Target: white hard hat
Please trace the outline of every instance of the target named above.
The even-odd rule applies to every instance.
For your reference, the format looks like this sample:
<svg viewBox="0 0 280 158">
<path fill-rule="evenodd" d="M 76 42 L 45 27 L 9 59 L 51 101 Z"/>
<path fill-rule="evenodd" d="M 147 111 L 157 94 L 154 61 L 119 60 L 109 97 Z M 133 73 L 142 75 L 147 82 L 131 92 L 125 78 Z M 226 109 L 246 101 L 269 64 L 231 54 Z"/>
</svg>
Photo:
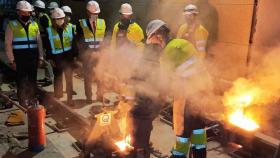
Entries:
<svg viewBox="0 0 280 158">
<path fill-rule="evenodd" d="M 48 6 L 49 9 L 59 8 L 59 6 L 57 2 L 50 2 Z"/>
<path fill-rule="evenodd" d="M 185 6 L 184 10 L 184 14 L 198 14 L 199 12 L 197 6 L 192 4 L 188 4 L 190 5 Z"/>
<path fill-rule="evenodd" d="M 34 6 L 32 4 L 31 7 L 32 11 L 34 11 Z"/>
<path fill-rule="evenodd" d="M 95 1 L 89 1 L 87 4 L 86 8 L 89 12 L 97 14 L 100 13 L 100 9 L 99 4 Z"/>
<path fill-rule="evenodd" d="M 45 9 L 45 3 L 44 2 L 40 0 L 36 0 L 33 5 L 38 8 L 40 8 Z"/>
<path fill-rule="evenodd" d="M 65 13 L 71 13 L 72 15 L 72 11 L 70 7 L 68 6 L 62 6 L 61 8 L 64 12 Z"/>
<path fill-rule="evenodd" d="M 23 11 L 32 12 L 33 11 L 32 7 L 30 3 L 24 0 L 20 1 L 19 1 L 16 6 L 16 9 L 19 10 Z"/>
<path fill-rule="evenodd" d="M 54 8 L 54 9 L 51 13 L 51 18 L 56 19 L 64 18 L 65 16 L 65 14 L 62 9 L 58 8 Z"/>
<path fill-rule="evenodd" d="M 130 4 L 126 3 L 124 3 L 123 5 L 122 3 L 120 10 L 119 11 L 120 13 L 125 15 L 129 15 L 133 14 L 132 7 Z"/>
<path fill-rule="evenodd" d="M 148 23 L 146 30 L 147 37 L 150 38 L 150 36 L 154 33 L 160 28 L 163 26 L 166 26 L 167 25 L 164 21 L 157 19 L 155 20 L 153 20 Z"/>
</svg>

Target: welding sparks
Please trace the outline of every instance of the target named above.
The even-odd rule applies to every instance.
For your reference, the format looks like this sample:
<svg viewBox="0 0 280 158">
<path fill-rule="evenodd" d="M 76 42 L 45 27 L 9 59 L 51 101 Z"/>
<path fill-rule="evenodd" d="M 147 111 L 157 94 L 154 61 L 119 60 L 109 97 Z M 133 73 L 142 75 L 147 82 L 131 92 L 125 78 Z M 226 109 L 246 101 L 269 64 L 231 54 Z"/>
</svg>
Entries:
<svg viewBox="0 0 280 158">
<path fill-rule="evenodd" d="M 259 128 L 259 125 L 252 119 L 245 115 L 243 111 L 241 110 L 237 110 L 237 111 L 230 115 L 229 118 L 229 122 L 241 128 L 246 130 L 247 131 L 254 131 Z"/>
<path fill-rule="evenodd" d="M 131 141 L 131 136 L 130 135 L 126 137 L 124 138 L 126 139 L 116 142 L 115 145 L 121 150 L 119 151 L 123 151 L 122 152 L 127 150 L 128 149 L 134 148 L 130 145 Z"/>
</svg>

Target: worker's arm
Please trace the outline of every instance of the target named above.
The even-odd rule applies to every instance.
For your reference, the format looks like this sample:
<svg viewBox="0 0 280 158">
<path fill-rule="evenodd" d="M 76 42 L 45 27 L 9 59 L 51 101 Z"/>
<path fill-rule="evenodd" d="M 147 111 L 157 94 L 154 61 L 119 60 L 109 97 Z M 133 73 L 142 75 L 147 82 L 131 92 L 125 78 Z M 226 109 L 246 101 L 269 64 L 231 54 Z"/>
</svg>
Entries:
<svg viewBox="0 0 280 158">
<path fill-rule="evenodd" d="M 46 50 L 46 59 L 48 60 L 52 58 L 51 48 L 48 36 L 48 33 L 47 33 L 45 38 L 44 41 L 44 47 Z"/>
<path fill-rule="evenodd" d="M 186 27 L 187 26 L 184 25 L 180 26 L 180 27 L 177 33 L 176 38 L 182 39 L 186 31 Z"/>
<path fill-rule="evenodd" d="M 104 19 L 104 26 L 105 24 L 104 28 L 105 26 L 104 31 L 104 38 L 102 42 L 100 44 L 100 49 L 103 49 L 106 45 L 107 44 L 104 44 L 108 42 L 105 42 L 106 32 L 107 27 L 106 29 L 106 23 Z"/>
<path fill-rule="evenodd" d="M 111 43 L 109 44 L 111 44 L 111 48 L 114 49 L 116 48 L 116 38 L 118 30 L 118 24 L 119 23 L 115 24 L 112 35 Z"/>
<path fill-rule="evenodd" d="M 48 19 L 45 15 L 41 17 L 39 21 L 40 24 L 45 30 L 48 26 L 49 28 L 49 20 Z"/>
<path fill-rule="evenodd" d="M 43 45 L 42 40 L 40 34 L 40 33 L 38 30 L 37 36 L 37 40 L 39 55 L 39 59 L 42 60 L 43 60 L 43 52 L 44 54 L 43 49 Z"/>
<path fill-rule="evenodd" d="M 13 63 L 14 62 L 14 58 L 12 45 L 13 37 L 13 33 L 10 27 L 9 26 L 6 28 L 5 35 L 5 49 L 7 57 L 8 57 L 9 63 Z"/>
<path fill-rule="evenodd" d="M 74 34 L 76 34 L 75 31 L 76 31 L 74 27 L 73 28 L 73 36 L 72 47 L 73 55 L 74 57 L 78 57 L 79 52 L 78 51 L 77 40 L 77 36 Z"/>
<path fill-rule="evenodd" d="M 80 41 L 80 40 L 83 36 L 83 31 L 80 25 L 80 22 L 77 22 L 76 25 L 76 40 L 79 41 Z"/>
<path fill-rule="evenodd" d="M 144 38 L 144 34 L 142 28 L 136 23 L 134 23 L 130 25 L 129 28 L 129 33 L 127 35 L 128 39 L 132 42 L 134 43 L 137 48 L 144 48 L 144 42 L 143 44 Z"/>
</svg>

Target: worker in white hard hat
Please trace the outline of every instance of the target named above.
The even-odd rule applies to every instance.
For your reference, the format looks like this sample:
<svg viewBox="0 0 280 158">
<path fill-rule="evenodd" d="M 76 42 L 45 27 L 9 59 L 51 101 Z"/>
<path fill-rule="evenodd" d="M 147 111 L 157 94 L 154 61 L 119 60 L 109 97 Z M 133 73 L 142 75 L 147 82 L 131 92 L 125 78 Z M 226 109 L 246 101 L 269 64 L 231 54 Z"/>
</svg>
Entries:
<svg viewBox="0 0 280 158">
<path fill-rule="evenodd" d="M 183 14 L 185 18 L 185 23 L 182 25 L 180 27 L 177 34 L 177 38 L 180 38 L 185 39 L 193 43 L 193 44 L 196 48 L 197 49 L 200 56 L 200 57 L 204 58 L 206 55 L 207 50 L 207 46 L 208 36 L 209 34 L 205 27 L 201 25 L 201 23 L 199 20 L 198 16 L 199 12 L 197 6 L 192 4 L 188 4 L 184 9 Z"/>
<path fill-rule="evenodd" d="M 58 99 L 63 98 L 63 81 L 62 83 L 63 75 L 64 72 L 66 82 L 67 104 L 71 106 L 74 105 L 72 98 L 73 92 L 73 75 L 72 71 L 73 61 L 76 56 L 77 58 L 77 48 L 75 36 L 75 31 L 73 25 L 70 23 L 67 24 L 65 21 L 65 14 L 61 8 L 55 8 L 52 12 L 51 17 L 52 21 L 52 25 L 47 28 L 47 35 L 48 33 L 46 46 L 47 52 L 47 59 L 50 59 L 53 67 L 54 77 L 54 96 Z"/>
<path fill-rule="evenodd" d="M 133 15 L 133 12 L 131 4 L 125 3 L 121 5 L 119 12 L 120 13 L 119 22 L 116 23 L 114 27 L 112 36 L 111 45 L 113 49 L 118 48 L 122 46 L 127 44 L 131 44 L 139 48 L 143 48 L 144 46 L 144 34 L 142 28 L 132 19 Z"/>
<path fill-rule="evenodd" d="M 56 8 L 60 8 L 59 7 L 58 3 L 53 1 L 54 2 L 49 2 L 48 7 L 49 11 L 51 11 Z"/>
<path fill-rule="evenodd" d="M 40 28 L 41 31 L 42 29 L 42 31 L 51 25 L 51 21 L 49 16 L 48 15 L 47 13 L 46 15 L 46 8 L 45 3 L 41 0 L 36 0 L 33 5 L 34 6 L 35 16 Z"/>
<path fill-rule="evenodd" d="M 69 6 L 62 6 L 61 8 L 64 12 L 65 13 L 65 17 L 66 23 L 70 23 L 71 22 L 72 10 Z"/>
<path fill-rule="evenodd" d="M 27 107 L 26 103 L 36 97 L 36 85 L 37 71 L 39 59 L 43 60 L 43 54 L 42 41 L 40 35 L 38 24 L 34 21 L 31 18 L 32 7 L 30 3 L 24 0 L 17 2 L 16 8 L 17 14 L 17 19 L 11 20 L 8 23 L 5 34 L 5 48 L 6 54 L 8 58 L 9 63 L 12 69 L 16 71 L 16 75 L 17 91 L 18 96 L 19 104 Z"/>
<path fill-rule="evenodd" d="M 81 46 L 80 53 L 83 65 L 84 80 L 84 84 L 86 99 L 87 103 L 89 104 L 93 102 L 93 98 L 92 87 L 93 80 L 95 80 L 97 85 L 97 96 L 96 100 L 98 100 L 102 101 L 103 95 L 100 88 L 101 84 L 99 82 L 96 78 L 95 74 L 95 70 L 100 54 L 102 50 L 103 42 L 105 34 L 106 27 L 105 20 L 98 17 L 100 10 L 99 4 L 95 1 L 89 1 L 87 4 L 86 8 L 87 12 L 87 18 L 83 19 L 80 19 L 78 24 L 77 25 L 77 35 Z"/>
<path fill-rule="evenodd" d="M 199 113 L 191 113 L 194 111 L 189 103 L 193 101 L 192 95 L 197 95 L 197 96 L 208 89 L 207 84 L 209 83 L 207 79 L 203 74 L 207 73 L 203 68 L 197 50 L 191 42 L 183 39 L 171 39 L 169 35 L 169 29 L 166 23 L 161 20 L 152 20 L 147 26 L 146 32 L 147 34 L 147 43 L 155 44 L 162 48 L 162 52 L 159 59 L 161 70 L 167 76 L 164 78 L 169 78 L 168 86 L 171 88 L 166 87 L 171 96 L 173 95 L 174 99 L 173 104 L 173 122 L 174 132 L 176 136 L 176 143 L 171 152 L 173 157 L 184 158 L 188 156 L 190 147 L 193 146 L 192 154 L 194 158 L 206 158 L 206 136 L 205 125 Z M 199 85 L 195 84 L 200 79 L 203 78 Z M 204 82 L 205 79 L 208 82 Z"/>
<path fill-rule="evenodd" d="M 34 20 L 38 23 L 41 36 L 43 40 L 46 38 L 46 28 L 50 26 L 51 26 L 51 20 L 49 16 L 46 12 L 46 8 L 45 3 L 41 0 L 36 0 L 33 4 L 35 13 Z M 50 64 L 47 60 L 43 60 L 41 65 L 39 66 L 44 69 L 45 73 L 45 78 L 37 80 L 39 81 L 37 82 L 43 86 L 43 87 L 51 85 L 53 83 L 54 77 L 51 65 Z M 44 55 L 45 57 L 45 52 Z"/>
</svg>

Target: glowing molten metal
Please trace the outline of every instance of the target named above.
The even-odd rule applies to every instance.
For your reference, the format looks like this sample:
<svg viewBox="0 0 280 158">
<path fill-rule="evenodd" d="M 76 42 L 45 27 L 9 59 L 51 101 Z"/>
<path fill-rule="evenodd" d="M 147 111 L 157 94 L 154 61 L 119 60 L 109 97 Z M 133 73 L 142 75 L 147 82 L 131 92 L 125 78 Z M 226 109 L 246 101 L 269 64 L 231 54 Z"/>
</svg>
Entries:
<svg viewBox="0 0 280 158">
<path fill-rule="evenodd" d="M 127 150 L 128 149 L 134 148 L 130 145 L 131 140 L 131 136 L 130 135 L 126 137 L 124 138 L 126 139 L 116 142 L 115 145 L 121 150 L 119 151 L 123 151 L 122 152 Z"/>
<path fill-rule="evenodd" d="M 242 110 L 239 110 L 235 112 L 231 114 L 230 114 L 229 118 L 229 122 L 234 125 L 246 130 L 247 131 L 253 131 L 259 128 L 259 125 L 252 119 L 245 115 L 244 114 Z"/>
<path fill-rule="evenodd" d="M 260 100 L 262 95 L 262 92 L 260 88 L 256 86 L 251 84 L 246 80 L 240 80 L 235 83 L 233 88 L 230 91 L 225 94 L 224 103 L 228 108 L 229 109 L 228 118 L 229 123 L 230 123 L 247 131 L 254 131 L 258 129 L 260 127 L 255 119 L 255 113 L 249 112 L 245 110 L 248 108 L 253 108 L 255 104 L 256 105 L 260 104 Z"/>
</svg>

